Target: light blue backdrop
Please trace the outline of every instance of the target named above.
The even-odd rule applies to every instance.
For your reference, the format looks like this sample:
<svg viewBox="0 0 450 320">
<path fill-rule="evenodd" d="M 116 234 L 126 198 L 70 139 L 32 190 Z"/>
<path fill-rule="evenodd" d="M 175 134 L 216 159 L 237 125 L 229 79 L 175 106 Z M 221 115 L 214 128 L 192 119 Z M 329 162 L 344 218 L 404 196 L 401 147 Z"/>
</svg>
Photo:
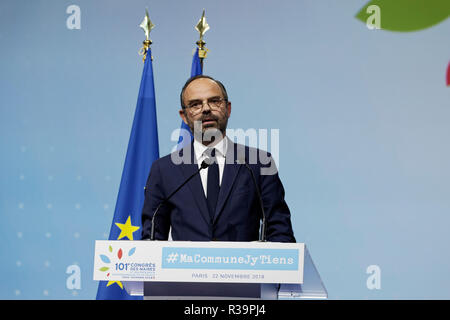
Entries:
<svg viewBox="0 0 450 320">
<path fill-rule="evenodd" d="M 135 107 L 143 64 L 138 53 L 145 35 L 139 26 L 147 6 L 155 27 L 151 35 L 161 156 L 169 153 L 176 142 L 171 140 L 172 131 L 179 128 L 178 103 L 180 89 L 189 75 L 192 54 L 198 34 L 194 29 L 204 7 L 210 29 L 204 37 L 210 50 L 203 72 L 222 80 L 227 87 L 233 108 L 229 128 L 280 129 L 279 167 L 298 242 L 306 243 L 332 299 L 449 299 L 450 153 L 450 88 L 445 85 L 445 73 L 450 58 L 449 19 L 431 28 L 415 32 L 401 33 L 370 29 L 354 17 L 367 1 L 286 1 L 98 1 L 23 1 L 2 0 L 0 4 L 0 136 L 2 156 L 0 164 L 0 299 L 94 299 L 98 284 L 92 280 L 94 240 L 107 238 L 111 223 Z M 81 8 L 81 29 L 68 29 L 66 8 L 73 3 Z M 375 264 L 381 271 L 381 288 L 369 290 L 367 268 Z M 81 289 L 68 286 L 67 267 L 77 265 L 81 273 Z"/>
</svg>

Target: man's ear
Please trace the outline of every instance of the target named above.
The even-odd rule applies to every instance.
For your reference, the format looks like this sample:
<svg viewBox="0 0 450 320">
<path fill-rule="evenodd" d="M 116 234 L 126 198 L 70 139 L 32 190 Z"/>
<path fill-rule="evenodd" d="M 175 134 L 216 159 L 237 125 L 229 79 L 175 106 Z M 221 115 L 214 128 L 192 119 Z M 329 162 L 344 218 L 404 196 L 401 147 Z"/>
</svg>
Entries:
<svg viewBox="0 0 450 320">
<path fill-rule="evenodd" d="M 231 111 L 231 103 L 229 100 L 227 103 L 227 109 L 226 107 L 227 113 L 228 118 L 230 117 Z"/>
<path fill-rule="evenodd" d="M 183 108 L 179 110 L 179 114 L 183 122 L 187 125 L 188 125 L 186 118 L 185 112 L 185 108 L 184 110 Z"/>
</svg>

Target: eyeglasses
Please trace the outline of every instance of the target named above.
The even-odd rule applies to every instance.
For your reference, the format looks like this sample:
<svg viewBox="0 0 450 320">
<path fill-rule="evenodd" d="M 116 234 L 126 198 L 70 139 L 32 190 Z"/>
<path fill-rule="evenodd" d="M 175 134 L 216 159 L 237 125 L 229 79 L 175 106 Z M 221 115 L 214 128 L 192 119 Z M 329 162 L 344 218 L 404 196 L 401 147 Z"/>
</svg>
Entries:
<svg viewBox="0 0 450 320">
<path fill-rule="evenodd" d="M 192 113 L 196 113 L 200 112 L 205 104 L 207 104 L 211 109 L 216 110 L 220 110 L 223 104 L 226 100 L 226 99 L 218 97 L 213 97 L 203 101 L 199 100 L 194 100 L 189 102 L 189 104 L 184 107 L 190 109 Z"/>
</svg>

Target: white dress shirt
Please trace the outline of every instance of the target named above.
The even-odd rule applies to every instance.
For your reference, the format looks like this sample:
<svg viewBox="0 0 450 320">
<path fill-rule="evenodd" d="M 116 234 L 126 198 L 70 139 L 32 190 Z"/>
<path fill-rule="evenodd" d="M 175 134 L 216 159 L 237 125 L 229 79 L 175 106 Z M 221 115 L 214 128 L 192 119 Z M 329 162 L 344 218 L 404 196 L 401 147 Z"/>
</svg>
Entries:
<svg viewBox="0 0 450 320">
<path fill-rule="evenodd" d="M 219 169 L 219 185 L 221 185 L 225 162 L 225 156 L 227 151 L 228 143 L 228 139 L 225 135 L 225 137 L 211 148 L 216 148 L 215 154 L 217 161 Z M 201 163 L 209 156 L 204 153 L 209 147 L 205 146 L 196 140 L 194 142 L 194 151 L 198 166 L 200 169 Z M 205 197 L 207 197 L 207 188 L 208 168 L 207 168 L 200 171 L 200 175 Z"/>
</svg>

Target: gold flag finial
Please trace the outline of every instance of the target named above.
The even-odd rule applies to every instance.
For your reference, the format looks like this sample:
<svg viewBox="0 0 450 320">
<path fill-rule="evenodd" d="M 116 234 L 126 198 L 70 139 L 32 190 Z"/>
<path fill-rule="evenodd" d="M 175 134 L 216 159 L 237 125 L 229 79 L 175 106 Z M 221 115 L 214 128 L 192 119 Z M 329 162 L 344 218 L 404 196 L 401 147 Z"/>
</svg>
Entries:
<svg viewBox="0 0 450 320">
<path fill-rule="evenodd" d="M 199 32 L 200 36 L 200 40 L 203 40 L 203 37 L 206 31 L 208 31 L 210 28 L 206 20 L 205 14 L 205 10 L 204 8 L 202 15 L 202 16 L 195 27 L 195 29 Z"/>
<path fill-rule="evenodd" d="M 149 37 L 150 35 L 150 31 L 155 27 L 149 17 L 147 7 L 145 16 L 143 20 L 139 26 L 144 30 L 145 34 L 146 40 L 143 41 L 143 47 L 140 49 L 139 54 L 143 56 L 143 61 L 145 61 L 148 50 L 152 42 Z M 153 60 L 153 57 L 150 58 Z"/>
<path fill-rule="evenodd" d="M 150 40 L 149 37 L 150 31 L 154 28 L 154 24 L 152 22 L 149 17 L 147 7 L 146 9 L 146 14 L 140 26 L 144 31 L 145 32 L 146 40 Z"/>
<path fill-rule="evenodd" d="M 199 51 L 199 57 L 202 65 L 203 67 L 203 59 L 206 58 L 207 53 L 209 50 L 204 47 L 206 43 L 203 39 L 204 34 L 205 34 L 210 28 L 206 20 L 205 13 L 205 9 L 203 9 L 202 17 L 199 20 L 195 28 L 199 33 L 200 35 L 200 39 L 195 43 L 198 45 Z"/>
</svg>

